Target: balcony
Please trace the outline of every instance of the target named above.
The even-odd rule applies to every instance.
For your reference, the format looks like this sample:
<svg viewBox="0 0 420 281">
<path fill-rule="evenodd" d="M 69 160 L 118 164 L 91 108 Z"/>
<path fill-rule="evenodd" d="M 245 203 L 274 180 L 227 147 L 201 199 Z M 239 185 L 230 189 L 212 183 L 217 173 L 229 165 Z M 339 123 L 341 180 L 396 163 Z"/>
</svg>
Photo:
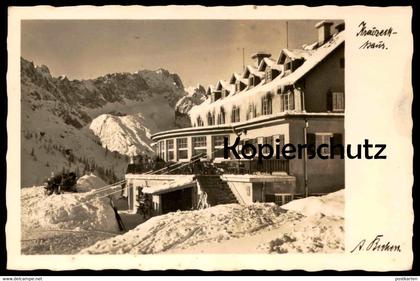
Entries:
<svg viewBox="0 0 420 281">
<path fill-rule="evenodd" d="M 205 175 L 228 174 L 271 174 L 277 172 L 284 172 L 289 174 L 289 161 L 285 159 L 274 159 L 264 160 L 260 163 L 257 159 L 252 160 L 225 160 L 219 163 L 212 163 L 208 161 L 165 163 L 153 172 L 153 174 L 192 174 Z M 127 174 L 140 174 L 146 172 L 143 165 L 135 164 L 129 164 L 127 170 Z"/>
</svg>

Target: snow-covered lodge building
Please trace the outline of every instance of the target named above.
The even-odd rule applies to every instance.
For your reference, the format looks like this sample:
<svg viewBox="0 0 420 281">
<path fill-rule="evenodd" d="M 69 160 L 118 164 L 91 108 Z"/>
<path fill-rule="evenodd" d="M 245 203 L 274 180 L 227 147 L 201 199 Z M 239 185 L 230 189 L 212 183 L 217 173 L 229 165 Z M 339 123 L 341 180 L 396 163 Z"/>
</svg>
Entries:
<svg viewBox="0 0 420 281">
<path fill-rule="evenodd" d="M 273 144 L 278 139 L 283 144 L 329 144 L 331 138 L 337 143 L 344 143 L 344 22 L 334 27 L 332 22 L 322 21 L 317 24 L 318 40 L 304 46 L 300 49 L 282 49 L 277 58 L 261 51 L 252 56 L 256 64 L 246 66 L 242 73 L 234 73 L 225 80 L 221 80 L 207 89 L 207 99 L 200 105 L 194 107 L 189 111 L 192 127 L 159 132 L 151 137 L 157 144 L 157 154 L 167 162 L 188 162 L 200 155 L 206 155 L 205 161 L 210 161 L 223 168 L 225 172 L 220 178 L 239 203 L 247 204 L 258 201 L 274 201 L 283 203 L 297 196 L 332 192 L 344 187 L 344 160 L 337 157 L 333 159 L 270 159 L 258 164 L 256 160 L 223 159 L 223 138 L 228 137 L 231 145 L 239 135 L 242 143 L 262 144 L 266 143 Z M 125 176 L 131 184 L 134 195 L 136 186 L 151 183 L 157 184 L 175 180 L 169 175 L 137 175 L 132 173 Z M 162 197 L 154 196 L 155 210 L 159 213 L 163 213 Z M 195 195 L 200 193 L 200 179 L 198 186 L 191 189 L 191 207 L 197 200 Z M 177 188 L 175 183 L 167 192 L 172 192 Z M 328 148 L 321 153 L 330 154 Z"/>
</svg>

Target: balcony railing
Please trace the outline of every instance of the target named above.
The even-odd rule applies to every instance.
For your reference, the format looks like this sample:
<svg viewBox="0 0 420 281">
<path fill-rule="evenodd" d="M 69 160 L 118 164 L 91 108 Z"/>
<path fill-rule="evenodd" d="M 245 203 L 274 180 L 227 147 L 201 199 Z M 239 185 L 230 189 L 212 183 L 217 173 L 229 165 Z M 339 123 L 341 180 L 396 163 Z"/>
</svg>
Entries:
<svg viewBox="0 0 420 281">
<path fill-rule="evenodd" d="M 282 159 L 276 159 L 264 160 L 261 162 L 257 160 L 226 160 L 219 163 L 212 163 L 208 161 L 201 161 L 178 163 L 165 163 L 165 165 L 151 174 L 204 174 L 208 175 L 223 174 L 256 174 L 260 173 L 265 174 L 271 174 L 274 172 L 284 172 L 289 173 L 289 164 L 288 160 Z M 146 172 L 145 171 L 142 165 L 132 164 L 128 164 L 127 173 L 140 174 Z"/>
<path fill-rule="evenodd" d="M 224 173 L 235 174 L 257 174 L 255 173 L 271 174 L 274 172 L 284 172 L 289 173 L 289 164 L 288 160 L 282 159 L 270 159 L 264 160 L 260 162 L 256 159 L 254 160 L 235 160 L 225 161 L 217 165 L 227 171 Z"/>
</svg>

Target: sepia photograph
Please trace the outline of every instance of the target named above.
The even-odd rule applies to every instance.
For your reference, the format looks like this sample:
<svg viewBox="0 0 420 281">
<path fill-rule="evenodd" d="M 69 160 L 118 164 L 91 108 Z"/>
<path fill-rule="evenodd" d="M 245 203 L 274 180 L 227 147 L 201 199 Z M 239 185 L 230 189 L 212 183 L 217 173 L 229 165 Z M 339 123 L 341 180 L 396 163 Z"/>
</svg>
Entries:
<svg viewBox="0 0 420 281">
<path fill-rule="evenodd" d="M 275 145 L 281 149 L 285 144 L 329 144 L 331 139 L 340 145 L 344 138 L 344 116 L 345 26 L 342 20 L 319 20 L 271 21 L 233 20 L 122 21 L 30 20 L 22 22 L 21 93 L 22 97 L 21 180 L 22 184 L 21 201 L 22 254 L 147 254 L 170 253 L 331 253 L 344 251 L 344 159 L 336 159 L 272 157 Z M 240 142 L 232 149 L 246 154 L 241 158 L 224 154 L 224 137 L 231 147 L 238 136 Z M 322 155 L 337 154 L 327 147 L 322 149 Z M 254 153 L 250 144 L 263 147 Z M 253 159 L 244 158 L 253 154 Z"/>
<path fill-rule="evenodd" d="M 6 231 L 9 269 L 138 269 L 142 270 L 191 269 L 210 270 L 339 270 L 360 269 L 377 271 L 410 269 L 413 261 L 412 157 L 411 80 L 412 36 L 410 27 L 411 8 L 273 6 L 211 7 L 196 6 L 134 7 L 38 7 L 10 8 L 9 30 L 19 30 L 9 34 L 8 107 L 8 161 Z"/>
</svg>

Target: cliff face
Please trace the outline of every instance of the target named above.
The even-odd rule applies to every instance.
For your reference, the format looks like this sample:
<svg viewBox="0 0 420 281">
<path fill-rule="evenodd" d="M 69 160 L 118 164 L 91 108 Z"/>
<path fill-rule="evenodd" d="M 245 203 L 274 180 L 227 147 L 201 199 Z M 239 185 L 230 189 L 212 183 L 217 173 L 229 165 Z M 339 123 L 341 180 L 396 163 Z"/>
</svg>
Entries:
<svg viewBox="0 0 420 281">
<path fill-rule="evenodd" d="M 70 80 L 65 76 L 53 77 L 47 66 L 35 66 L 32 62 L 21 58 L 21 78 L 22 142 L 22 185 L 41 183 L 52 171 L 71 170 L 94 170 L 109 180 L 116 176 L 120 176 L 124 174 L 129 154 L 153 154 L 149 136 L 157 131 L 175 128 L 174 116 L 176 102 L 186 94 L 181 80 L 178 75 L 170 73 L 162 68 L 155 71 L 141 70 L 135 73 L 115 73 L 88 80 Z"/>
<path fill-rule="evenodd" d="M 175 110 L 175 118 L 176 126 L 180 128 L 189 127 L 191 126 L 191 122 L 188 113 L 193 106 L 201 104 L 206 98 L 206 92 L 205 88 L 201 85 L 197 85 L 196 87 L 190 87 L 186 89 L 187 95 L 183 97 L 176 103 Z"/>
</svg>

